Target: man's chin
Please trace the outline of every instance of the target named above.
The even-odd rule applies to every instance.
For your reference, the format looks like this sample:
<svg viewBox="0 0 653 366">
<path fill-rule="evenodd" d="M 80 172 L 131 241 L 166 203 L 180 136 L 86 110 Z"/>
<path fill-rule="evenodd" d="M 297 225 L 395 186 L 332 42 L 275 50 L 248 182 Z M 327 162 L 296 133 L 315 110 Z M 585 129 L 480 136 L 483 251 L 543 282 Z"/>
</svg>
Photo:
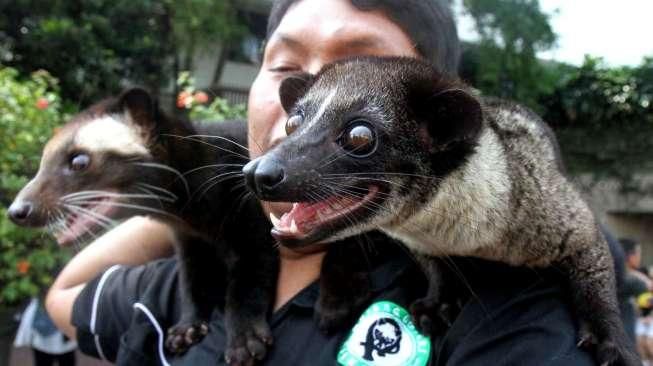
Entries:
<svg viewBox="0 0 653 366">
<path fill-rule="evenodd" d="M 287 247 L 282 244 L 279 246 L 279 250 L 282 256 L 290 258 L 295 258 L 325 252 L 328 246 L 328 243 L 316 243 L 311 245 L 296 247 Z"/>
</svg>

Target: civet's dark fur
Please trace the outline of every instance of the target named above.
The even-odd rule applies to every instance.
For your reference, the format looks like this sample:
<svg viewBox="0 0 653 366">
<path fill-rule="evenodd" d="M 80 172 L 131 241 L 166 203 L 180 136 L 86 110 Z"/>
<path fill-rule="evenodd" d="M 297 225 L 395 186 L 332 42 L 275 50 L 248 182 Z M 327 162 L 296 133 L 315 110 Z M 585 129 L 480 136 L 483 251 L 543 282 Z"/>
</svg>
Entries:
<svg viewBox="0 0 653 366">
<path fill-rule="evenodd" d="M 143 194 L 138 185 L 144 183 L 167 190 L 175 197 L 173 202 L 144 198 L 127 198 L 124 202 L 163 211 L 159 212 L 126 208 L 112 214 L 113 218 L 129 217 L 134 214 L 148 214 L 172 224 L 177 236 L 180 262 L 180 291 L 182 299 L 182 312 L 180 322 L 169 330 L 166 345 L 171 352 L 180 353 L 201 339 L 208 329 L 207 322 L 216 305 L 224 308 L 227 338 L 226 358 L 232 364 L 249 364 L 255 359 L 262 359 L 271 340 L 271 334 L 266 320 L 275 291 L 278 260 L 270 232 L 269 220 L 264 216 L 258 201 L 246 192 L 240 169 L 247 161 L 247 150 L 238 146 L 246 145 L 246 125 L 243 121 L 205 124 L 168 119 L 158 108 L 154 100 L 143 90 L 131 89 L 118 98 L 102 102 L 77 115 L 54 136 L 46 148 L 39 173 L 18 195 L 16 202 L 31 202 L 33 209 L 30 215 L 19 223 L 24 225 L 43 226 L 57 220 L 51 215 L 56 209 L 62 210 L 60 198 L 72 192 L 108 190 L 120 193 Z M 104 116 L 110 116 L 136 130 L 143 139 L 148 154 L 123 154 L 119 151 L 79 151 L 75 139 L 81 127 Z M 90 154 L 91 163 L 86 171 L 72 172 L 69 167 L 71 157 L 80 152 Z M 170 171 L 141 163 L 164 164 L 184 174 L 183 178 Z M 150 189 L 161 196 L 171 198 L 169 194 Z M 193 135 L 214 135 L 222 138 L 202 137 Z"/>
<path fill-rule="evenodd" d="M 581 322 L 580 343 L 596 345 L 595 352 L 600 363 L 631 365 L 640 364 L 629 344 L 619 317 L 611 256 L 592 213 L 577 191 L 563 174 L 555 139 L 544 123 L 530 111 L 515 104 L 476 97 L 470 89 L 458 81 L 446 78 L 425 63 L 410 58 L 359 58 L 327 65 L 317 76 L 300 75 L 287 79 L 280 87 L 281 101 L 290 116 L 303 116 L 303 123 L 283 142 L 244 169 L 248 185 L 265 201 L 316 202 L 315 190 L 360 199 L 377 187 L 380 191 L 360 208 L 342 217 L 296 235 L 291 230 L 275 228 L 272 232 L 287 246 L 301 246 L 320 241 L 327 242 L 377 228 L 398 239 L 424 259 L 425 268 L 431 277 L 430 296 L 416 303 L 412 311 L 418 318 L 439 303 L 439 273 L 429 258 L 451 255 L 476 257 L 504 262 L 516 266 L 543 267 L 555 266 L 566 274 L 575 309 Z M 352 126 L 366 126 L 374 131 L 376 148 L 365 157 L 345 152 L 342 138 Z"/>
</svg>

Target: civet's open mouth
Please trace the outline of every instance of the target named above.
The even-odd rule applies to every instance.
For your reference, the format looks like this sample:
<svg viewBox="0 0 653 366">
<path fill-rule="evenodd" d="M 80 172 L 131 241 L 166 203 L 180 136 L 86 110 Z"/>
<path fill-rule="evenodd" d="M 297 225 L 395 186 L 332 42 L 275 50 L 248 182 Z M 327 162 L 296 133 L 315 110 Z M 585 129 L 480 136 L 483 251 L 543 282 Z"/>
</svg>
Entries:
<svg viewBox="0 0 653 366">
<path fill-rule="evenodd" d="M 273 224 L 272 235 L 282 244 L 292 243 L 292 246 L 298 246 L 311 244 L 310 239 L 321 235 L 315 235 L 323 230 L 327 230 L 344 220 L 351 220 L 353 215 L 362 210 L 370 210 L 364 206 L 373 200 L 379 191 L 378 187 L 374 186 L 369 186 L 364 194 L 359 197 L 354 195 L 342 196 L 332 196 L 324 200 L 316 202 L 304 202 L 294 203 L 292 209 L 278 218 L 271 213 L 270 218 Z"/>
<path fill-rule="evenodd" d="M 86 235 L 95 235 L 105 231 L 102 227 L 107 225 L 106 219 L 114 208 L 111 203 L 115 200 L 109 198 L 95 199 L 92 203 L 86 203 L 75 208 L 70 208 L 67 210 L 69 213 L 60 230 L 55 235 L 56 240 L 60 246 L 67 246 L 73 243 L 78 239 Z"/>
</svg>

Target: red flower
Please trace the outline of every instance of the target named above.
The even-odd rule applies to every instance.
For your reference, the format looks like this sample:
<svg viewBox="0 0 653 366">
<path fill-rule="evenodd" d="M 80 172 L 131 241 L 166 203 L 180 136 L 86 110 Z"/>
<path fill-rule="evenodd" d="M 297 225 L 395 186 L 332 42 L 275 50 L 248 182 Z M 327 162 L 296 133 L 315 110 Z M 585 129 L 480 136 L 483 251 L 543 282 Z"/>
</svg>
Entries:
<svg viewBox="0 0 653 366">
<path fill-rule="evenodd" d="M 29 270 L 31 266 L 31 264 L 29 261 L 25 260 L 19 260 L 16 265 L 17 271 L 21 274 L 26 274 Z"/>
<path fill-rule="evenodd" d="M 189 107 L 191 102 L 193 101 L 193 97 L 192 94 L 186 91 L 180 92 L 177 98 L 177 103 L 176 103 L 178 108 L 185 108 Z"/>
<path fill-rule="evenodd" d="M 47 108 L 49 106 L 49 102 L 46 98 L 42 97 L 36 101 L 35 105 L 39 110 L 43 110 Z"/>
<path fill-rule="evenodd" d="M 202 104 L 207 103 L 209 99 L 209 96 L 204 92 L 200 91 L 194 94 L 194 99 L 196 103 Z"/>
</svg>

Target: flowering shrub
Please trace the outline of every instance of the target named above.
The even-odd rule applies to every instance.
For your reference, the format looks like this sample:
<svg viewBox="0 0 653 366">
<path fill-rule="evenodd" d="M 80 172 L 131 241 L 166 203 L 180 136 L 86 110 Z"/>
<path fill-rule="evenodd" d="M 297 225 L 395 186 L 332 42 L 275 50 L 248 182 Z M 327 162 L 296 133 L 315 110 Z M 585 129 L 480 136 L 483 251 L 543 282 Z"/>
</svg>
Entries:
<svg viewBox="0 0 653 366">
<path fill-rule="evenodd" d="M 187 72 L 181 72 L 177 81 L 177 85 L 181 91 L 177 96 L 176 104 L 179 109 L 187 110 L 191 120 L 198 121 L 216 121 L 232 119 L 244 118 L 246 109 L 244 105 L 232 105 L 225 99 L 215 96 L 211 102 L 208 93 L 196 90 L 194 78 Z"/>
<path fill-rule="evenodd" d="M 67 253 L 56 246 L 51 238 L 38 231 L 20 228 L 9 221 L 6 214 L 7 208 L 17 193 L 37 170 L 42 148 L 56 126 L 60 124 L 64 118 L 56 81 L 47 72 L 41 71 L 33 73 L 29 78 L 21 78 L 16 69 L 0 66 L 0 265 L 0 308 L 15 305 L 37 294 L 52 281 L 54 272 L 67 257 Z"/>
</svg>

